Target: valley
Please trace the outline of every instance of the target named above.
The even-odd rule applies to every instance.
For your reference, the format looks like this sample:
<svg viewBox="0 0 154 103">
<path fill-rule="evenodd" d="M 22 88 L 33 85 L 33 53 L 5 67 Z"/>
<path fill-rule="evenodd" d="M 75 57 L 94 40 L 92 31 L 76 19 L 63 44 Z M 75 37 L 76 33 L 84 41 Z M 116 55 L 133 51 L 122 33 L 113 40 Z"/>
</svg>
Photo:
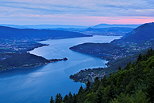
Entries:
<svg viewBox="0 0 154 103">
<path fill-rule="evenodd" d="M 90 88 L 92 87 L 87 87 L 87 83 L 94 84 L 96 83 L 96 79 L 101 80 L 105 77 L 108 77 L 118 71 L 123 69 L 136 61 L 141 52 L 143 56 L 147 51 L 148 49 L 153 48 L 153 28 L 153 23 L 149 23 L 140 26 L 132 31 L 128 33 L 124 36 L 117 36 L 85 35 L 86 34 L 58 30 L 55 32 L 55 30 L 45 30 L 25 29 L 18 29 L 14 31 L 14 28 L 10 28 L 12 32 L 6 31 L 3 36 L 4 39 L 0 39 L 0 67 L 1 71 L 0 76 L 1 85 L 0 87 L 3 91 L 0 92 L 0 97 L 3 97 L 0 102 L 10 103 L 10 100 L 17 103 L 24 102 L 22 103 L 32 102 L 30 101 L 25 101 L 28 99 L 38 103 L 47 102 L 50 96 L 55 96 L 58 92 L 64 96 L 68 94 L 69 92 L 74 93 L 78 93 L 78 89 L 82 86 L 86 88 Z M 16 95 L 12 96 L 9 101 L 6 97 L 11 93 L 16 93 Z M 37 36 L 30 34 L 33 36 L 27 36 L 30 32 L 37 33 L 41 33 Z M 23 90 L 25 94 L 21 94 L 20 92 L 17 92 L 19 88 Z M 145 30 L 141 37 L 137 36 L 143 31 L 141 30 Z M 23 85 L 12 88 L 13 85 L 17 85 L 22 84 Z M 54 33 L 60 33 L 54 38 Z M 23 34 L 23 40 L 18 34 Z M 31 95 L 34 95 L 38 98 L 32 98 Z M 53 32 L 48 34 L 44 34 L 44 32 Z M 16 100 L 16 97 L 20 97 L 21 99 Z M 7 83 L 11 84 L 6 88 Z M 67 36 L 72 34 L 72 38 Z M 144 35 L 148 33 L 148 37 Z M 33 93 L 29 92 L 33 89 Z M 145 32 L 149 30 L 151 32 Z M 15 36 L 10 36 L 13 34 Z M 70 86 L 72 88 L 70 91 Z M 28 31 L 27 33 L 24 31 Z M 40 95 L 45 94 L 47 95 Z M 136 39 L 130 39 L 135 38 Z"/>
<path fill-rule="evenodd" d="M 5 0 L 0 0 L 0 103 L 154 103 L 154 0 L 86 0 Z"/>
</svg>

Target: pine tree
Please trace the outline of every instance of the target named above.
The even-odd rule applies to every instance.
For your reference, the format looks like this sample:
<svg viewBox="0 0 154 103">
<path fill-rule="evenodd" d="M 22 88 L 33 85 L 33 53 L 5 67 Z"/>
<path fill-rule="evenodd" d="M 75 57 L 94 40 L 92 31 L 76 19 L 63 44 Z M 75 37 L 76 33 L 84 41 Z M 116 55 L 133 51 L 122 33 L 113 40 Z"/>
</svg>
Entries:
<svg viewBox="0 0 154 103">
<path fill-rule="evenodd" d="M 60 93 L 56 95 L 55 103 L 62 103 L 62 97 Z"/>
<path fill-rule="evenodd" d="M 118 70 L 122 70 L 121 66 L 120 68 L 119 66 Z"/>
<path fill-rule="evenodd" d="M 89 80 L 86 84 L 86 90 L 89 90 L 91 85 L 90 81 Z"/>
<path fill-rule="evenodd" d="M 142 59 L 142 55 L 140 53 L 137 59 L 137 61 L 141 61 Z"/>
<path fill-rule="evenodd" d="M 103 96 L 102 90 L 98 90 L 97 97 L 96 95 L 97 99 L 96 97 L 96 103 L 102 103 L 102 94 Z"/>
<path fill-rule="evenodd" d="M 68 95 L 66 95 L 63 100 L 64 103 L 69 103 L 69 99 Z"/>
<path fill-rule="evenodd" d="M 73 103 L 77 103 L 77 97 L 74 93 L 73 98 Z"/>
<path fill-rule="evenodd" d="M 70 92 L 68 96 L 69 96 L 69 103 L 73 103 L 73 96 L 71 92 Z"/>
<path fill-rule="evenodd" d="M 52 96 L 51 95 L 50 102 L 50 103 L 54 103 L 54 100 Z"/>
<path fill-rule="evenodd" d="M 81 86 L 78 92 L 79 95 L 81 92 L 81 95 L 84 91 L 83 87 Z"/>
<path fill-rule="evenodd" d="M 146 95 L 143 91 L 140 90 L 136 92 L 135 95 L 132 96 L 134 103 L 149 103 L 149 100 Z"/>
<path fill-rule="evenodd" d="M 95 81 L 93 85 L 93 90 L 95 90 L 95 91 L 99 88 L 100 82 L 99 78 L 97 77 L 96 76 Z"/>
</svg>

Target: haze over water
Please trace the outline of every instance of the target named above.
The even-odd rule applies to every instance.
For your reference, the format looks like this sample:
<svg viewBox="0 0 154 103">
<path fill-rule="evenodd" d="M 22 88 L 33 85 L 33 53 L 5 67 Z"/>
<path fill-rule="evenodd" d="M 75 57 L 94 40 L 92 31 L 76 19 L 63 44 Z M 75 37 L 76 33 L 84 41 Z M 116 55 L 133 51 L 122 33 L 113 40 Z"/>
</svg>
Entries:
<svg viewBox="0 0 154 103">
<path fill-rule="evenodd" d="M 48 103 L 50 99 L 50 96 L 55 96 L 57 92 L 63 95 L 67 94 L 69 90 L 71 93 L 76 93 L 81 85 L 83 85 L 84 84 L 74 82 L 70 79 L 69 78 L 70 75 L 75 73 L 83 69 L 93 68 L 96 67 L 104 67 L 107 61 L 94 57 L 87 55 L 81 54 L 70 50 L 69 48 L 72 46 L 83 43 L 87 42 L 100 43 L 106 43 L 112 41 L 112 40 L 120 38 L 120 36 L 95 36 L 93 37 L 74 38 L 66 39 L 62 39 L 52 40 L 42 41 L 41 43 L 49 44 L 49 46 L 46 46 L 34 49 L 35 50 L 29 52 L 36 55 L 42 56 L 48 59 L 55 59 L 67 57 L 69 61 L 60 61 L 55 63 L 51 63 L 44 66 L 39 67 L 30 69 L 16 70 L 14 70 L 9 72 L 1 73 L 0 76 L 0 103 Z"/>
</svg>

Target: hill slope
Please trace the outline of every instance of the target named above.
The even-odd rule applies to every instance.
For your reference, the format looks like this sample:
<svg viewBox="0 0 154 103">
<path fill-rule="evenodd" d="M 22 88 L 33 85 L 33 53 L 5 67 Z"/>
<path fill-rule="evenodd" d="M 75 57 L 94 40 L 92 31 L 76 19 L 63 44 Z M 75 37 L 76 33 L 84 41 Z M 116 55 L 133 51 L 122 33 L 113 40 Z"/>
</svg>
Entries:
<svg viewBox="0 0 154 103">
<path fill-rule="evenodd" d="M 74 95 L 71 94 L 71 93 L 67 95 L 62 99 L 61 95 L 59 94 L 57 94 L 55 101 L 55 103 L 153 103 L 154 101 L 154 56 L 154 52 L 153 50 L 149 50 L 145 55 L 140 55 L 135 63 L 131 64 L 128 64 L 126 68 L 118 71 L 118 72 L 112 74 L 108 77 L 104 77 L 104 78 L 100 80 L 97 77 L 95 80 L 94 84 L 90 84 L 88 81 L 86 88 L 84 90 L 82 87 L 80 88 L 78 93 Z M 50 103 L 54 103 L 52 97 Z"/>
<path fill-rule="evenodd" d="M 147 23 L 142 25 L 135 29 L 131 32 L 127 34 L 125 34 L 127 35 L 123 37 L 122 40 L 122 41 L 127 42 L 140 42 L 138 43 L 147 41 L 151 40 L 154 40 L 154 22 L 151 23 Z"/>
</svg>

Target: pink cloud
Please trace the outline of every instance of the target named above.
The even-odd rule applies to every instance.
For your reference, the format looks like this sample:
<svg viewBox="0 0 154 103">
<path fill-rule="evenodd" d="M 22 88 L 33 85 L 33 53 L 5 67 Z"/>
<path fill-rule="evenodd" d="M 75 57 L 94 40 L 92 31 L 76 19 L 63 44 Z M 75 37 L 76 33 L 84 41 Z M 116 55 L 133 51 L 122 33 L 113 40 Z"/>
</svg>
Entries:
<svg viewBox="0 0 154 103">
<path fill-rule="evenodd" d="M 141 24 L 149 22 L 154 22 L 154 17 L 123 17 L 125 16 L 121 17 L 109 17 L 93 16 L 76 15 L 65 14 L 63 15 L 57 14 L 43 15 L 23 14 L 19 14 L 18 17 L 15 15 L 10 15 L 8 19 L 8 20 L 7 19 L 7 17 L 3 18 L 3 19 L 1 18 L 2 21 L 6 21 L 9 21 L 11 23 L 12 21 L 16 21 L 16 24 L 52 24 L 69 25 L 94 25 L 102 23 L 111 24 Z M 9 19 L 10 18 L 12 19 Z"/>
</svg>

